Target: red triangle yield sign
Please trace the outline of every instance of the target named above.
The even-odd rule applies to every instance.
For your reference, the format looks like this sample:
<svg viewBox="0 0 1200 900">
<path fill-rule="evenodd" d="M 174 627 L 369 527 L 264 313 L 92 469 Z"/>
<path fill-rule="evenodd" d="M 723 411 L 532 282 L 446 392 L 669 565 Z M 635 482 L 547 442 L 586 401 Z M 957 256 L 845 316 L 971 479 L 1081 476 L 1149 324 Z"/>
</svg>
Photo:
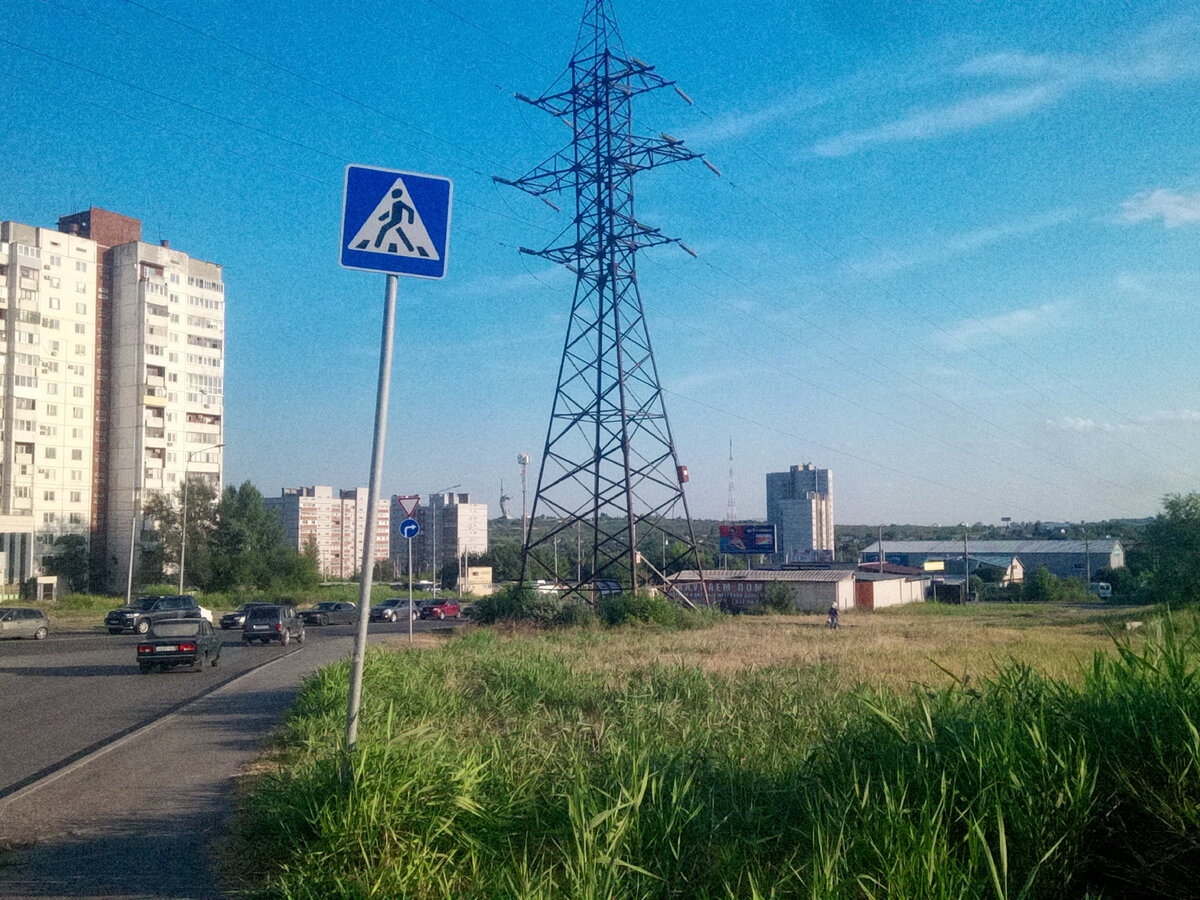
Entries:
<svg viewBox="0 0 1200 900">
<path fill-rule="evenodd" d="M 419 495 L 397 495 L 393 498 L 401 507 L 406 517 L 411 517 L 419 504 L 420 499 Z"/>
</svg>

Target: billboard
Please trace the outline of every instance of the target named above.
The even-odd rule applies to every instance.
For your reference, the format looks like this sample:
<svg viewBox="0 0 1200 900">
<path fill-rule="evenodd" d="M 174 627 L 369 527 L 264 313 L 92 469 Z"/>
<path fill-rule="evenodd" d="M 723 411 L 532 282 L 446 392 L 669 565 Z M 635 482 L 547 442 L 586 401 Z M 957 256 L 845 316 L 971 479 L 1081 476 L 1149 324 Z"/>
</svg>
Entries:
<svg viewBox="0 0 1200 900">
<path fill-rule="evenodd" d="M 720 530 L 720 553 L 731 554 L 774 554 L 776 550 L 776 525 L 721 525 Z"/>
<path fill-rule="evenodd" d="M 832 550 L 822 549 L 815 549 L 811 550 L 792 550 L 787 555 L 787 562 L 799 564 L 832 564 L 834 561 L 834 554 Z"/>
</svg>

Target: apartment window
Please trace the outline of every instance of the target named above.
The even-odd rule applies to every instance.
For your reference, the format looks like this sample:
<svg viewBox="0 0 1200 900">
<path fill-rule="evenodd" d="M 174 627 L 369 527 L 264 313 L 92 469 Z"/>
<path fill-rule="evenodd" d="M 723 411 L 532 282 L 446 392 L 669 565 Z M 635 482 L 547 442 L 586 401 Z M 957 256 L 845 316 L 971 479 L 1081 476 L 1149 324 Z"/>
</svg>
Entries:
<svg viewBox="0 0 1200 900">
<path fill-rule="evenodd" d="M 52 289 L 57 289 L 61 288 L 61 278 L 57 276 L 50 276 L 48 279 L 49 284 Z M 58 308 L 59 298 L 50 298 L 51 308 Z"/>
<path fill-rule="evenodd" d="M 84 282 L 76 282 L 76 293 L 87 293 L 87 284 Z"/>
<path fill-rule="evenodd" d="M 80 407 L 72 407 L 72 414 L 73 418 L 80 419 L 84 418 L 84 409 Z"/>
<path fill-rule="evenodd" d="M 71 524 L 82 524 L 82 514 L 77 512 L 73 512 L 69 514 L 69 520 Z"/>
<path fill-rule="evenodd" d="M 77 398 L 82 398 L 85 396 L 84 387 L 79 385 L 75 385 L 72 389 L 73 396 Z"/>
<path fill-rule="evenodd" d="M 54 255 L 50 255 L 49 260 L 50 264 L 54 266 L 62 266 L 62 260 L 61 256 Z"/>
<path fill-rule="evenodd" d="M 14 400 L 15 409 L 26 410 L 31 410 L 36 408 L 36 399 L 21 397 L 16 397 Z"/>
<path fill-rule="evenodd" d="M 85 373 L 85 366 L 78 364 L 68 364 L 67 368 L 70 373 L 79 376 L 83 376 Z"/>
<path fill-rule="evenodd" d="M 163 356 L 165 352 L 165 348 L 157 345 L 145 344 L 145 351 L 147 356 Z"/>
<path fill-rule="evenodd" d="M 54 524 L 56 516 L 54 512 L 43 513 L 43 524 Z M 40 537 L 43 542 L 53 542 L 53 535 L 46 535 Z"/>
<path fill-rule="evenodd" d="M 39 435 L 46 437 L 52 437 L 57 436 L 57 426 L 43 424 L 39 426 Z"/>
<path fill-rule="evenodd" d="M 76 261 L 75 267 L 76 271 L 81 272 L 88 272 L 88 263 L 85 261 Z"/>
<path fill-rule="evenodd" d="M 76 334 L 86 334 L 87 329 L 85 323 L 75 323 L 74 329 Z"/>
<path fill-rule="evenodd" d="M 81 439 L 84 437 L 82 429 L 76 428 L 71 428 L 71 438 L 76 440 Z"/>
<path fill-rule="evenodd" d="M 43 501 L 51 502 L 55 500 L 55 492 L 52 490 L 47 490 L 43 492 Z"/>
<path fill-rule="evenodd" d="M 76 303 L 75 312 L 80 315 L 88 315 L 88 310 L 87 303 Z"/>
<path fill-rule="evenodd" d="M 29 486 L 22 485 L 14 486 L 14 496 L 18 498 L 28 499 L 30 497 L 31 491 Z"/>
<path fill-rule="evenodd" d="M 87 352 L 87 345 L 77 344 L 75 346 L 75 355 L 80 356 L 86 356 Z"/>
<path fill-rule="evenodd" d="M 51 318 L 43 318 L 42 322 L 43 326 L 49 329 L 56 330 L 60 329 L 60 324 L 59 320 Z"/>
<path fill-rule="evenodd" d="M 32 432 L 36 430 L 36 424 L 33 420 L 19 419 L 14 419 L 13 427 L 14 431 L 25 431 Z"/>
<path fill-rule="evenodd" d="M 20 387 L 37 387 L 38 383 L 36 376 L 18 375 L 14 375 L 14 385 Z"/>
<path fill-rule="evenodd" d="M 50 395 L 58 395 L 58 384 L 55 382 L 47 382 L 44 386 L 46 393 Z"/>
<path fill-rule="evenodd" d="M 81 502 L 82 495 L 80 491 L 71 491 L 69 494 L 70 502 L 75 503 Z"/>
<path fill-rule="evenodd" d="M 71 470 L 70 476 L 70 480 L 74 482 L 82 481 L 82 472 L 79 470 Z"/>
<path fill-rule="evenodd" d="M 82 449 L 71 449 L 71 461 L 82 461 Z"/>
<path fill-rule="evenodd" d="M 44 459 L 56 459 L 56 452 L 57 448 L 53 447 L 46 447 L 44 450 Z"/>
<path fill-rule="evenodd" d="M 45 412 L 47 416 L 58 416 L 57 404 L 47 404 L 45 408 Z"/>
</svg>

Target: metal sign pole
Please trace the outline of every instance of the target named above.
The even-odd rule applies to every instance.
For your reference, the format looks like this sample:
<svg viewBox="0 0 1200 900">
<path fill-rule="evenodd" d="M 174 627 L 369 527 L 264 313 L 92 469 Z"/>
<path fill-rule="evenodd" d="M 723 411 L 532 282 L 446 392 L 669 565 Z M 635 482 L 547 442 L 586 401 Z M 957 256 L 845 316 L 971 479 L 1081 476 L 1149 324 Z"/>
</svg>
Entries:
<svg viewBox="0 0 1200 900">
<path fill-rule="evenodd" d="M 408 581 L 408 622 L 409 640 L 410 646 L 413 642 L 413 598 L 412 575 L 412 538 L 408 538 L 408 568 L 409 572 Z"/>
<path fill-rule="evenodd" d="M 351 754 L 355 751 L 368 627 L 373 570 L 378 502 L 380 487 L 393 349 L 394 324 L 398 277 L 388 273 L 385 294 L 385 305 L 371 466 L 360 583 L 357 631 L 353 652 L 347 716 L 346 751 Z"/>
</svg>

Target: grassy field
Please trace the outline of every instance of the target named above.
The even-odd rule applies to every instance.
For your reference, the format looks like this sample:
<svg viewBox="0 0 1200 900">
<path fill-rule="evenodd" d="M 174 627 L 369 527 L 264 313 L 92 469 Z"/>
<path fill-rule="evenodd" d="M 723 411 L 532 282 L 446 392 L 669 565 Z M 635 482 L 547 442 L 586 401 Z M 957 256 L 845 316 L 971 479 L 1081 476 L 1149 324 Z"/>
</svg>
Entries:
<svg viewBox="0 0 1200 900">
<path fill-rule="evenodd" d="M 618 629 L 544 633 L 484 628 L 410 652 L 402 645 L 369 655 L 358 753 L 347 779 L 339 746 L 345 715 L 347 666 L 333 667 L 307 682 L 278 744 L 255 772 L 239 813 L 236 859 L 252 895 L 273 897 L 540 898 L 1029 898 L 1190 896 L 1200 876 L 1200 743 L 1196 621 L 1161 620 L 1145 610 L 1009 606 L 924 607 L 846 616 L 835 633 L 814 616 L 720 618 L 693 630 Z M 1147 625 L 1127 632 L 1133 617 Z"/>
</svg>

